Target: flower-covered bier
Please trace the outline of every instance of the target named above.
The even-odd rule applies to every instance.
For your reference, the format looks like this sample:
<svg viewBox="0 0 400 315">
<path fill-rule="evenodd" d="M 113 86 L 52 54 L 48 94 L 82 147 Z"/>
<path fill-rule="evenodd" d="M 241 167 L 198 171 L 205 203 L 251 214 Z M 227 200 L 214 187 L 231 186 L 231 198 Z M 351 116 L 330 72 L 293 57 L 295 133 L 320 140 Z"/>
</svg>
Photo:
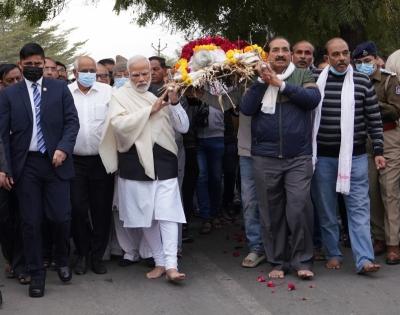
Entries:
<svg viewBox="0 0 400 315">
<path fill-rule="evenodd" d="M 267 53 L 259 46 L 255 45 L 250 45 L 244 41 L 238 41 L 232 42 L 222 37 L 217 36 L 203 38 L 192 41 L 186 44 L 182 49 L 181 57 L 175 67 L 176 70 L 174 79 L 185 86 L 205 87 L 208 85 L 213 85 L 217 81 L 223 81 L 231 83 L 234 82 L 239 83 L 245 78 L 247 79 L 254 74 L 253 64 L 261 60 L 267 60 Z"/>
</svg>

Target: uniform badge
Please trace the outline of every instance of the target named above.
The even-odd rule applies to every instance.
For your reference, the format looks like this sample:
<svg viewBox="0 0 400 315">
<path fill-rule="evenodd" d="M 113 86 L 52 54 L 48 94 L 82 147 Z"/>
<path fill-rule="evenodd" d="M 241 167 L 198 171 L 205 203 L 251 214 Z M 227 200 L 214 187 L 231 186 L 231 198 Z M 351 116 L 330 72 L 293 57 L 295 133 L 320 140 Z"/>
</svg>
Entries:
<svg viewBox="0 0 400 315">
<path fill-rule="evenodd" d="M 367 50 L 363 50 L 362 52 L 362 56 L 368 56 L 368 54 L 369 54 Z"/>
<path fill-rule="evenodd" d="M 400 95 L 400 85 L 397 85 L 395 91 L 396 95 Z"/>
</svg>

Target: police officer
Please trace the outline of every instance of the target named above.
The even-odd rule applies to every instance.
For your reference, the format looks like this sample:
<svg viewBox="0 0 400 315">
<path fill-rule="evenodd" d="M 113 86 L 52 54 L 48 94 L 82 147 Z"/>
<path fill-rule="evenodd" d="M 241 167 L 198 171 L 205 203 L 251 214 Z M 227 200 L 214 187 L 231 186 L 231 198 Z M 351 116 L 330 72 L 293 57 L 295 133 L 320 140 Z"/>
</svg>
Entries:
<svg viewBox="0 0 400 315">
<path fill-rule="evenodd" d="M 369 41 L 360 44 L 356 47 L 353 53 L 353 59 L 357 70 L 368 75 L 374 85 L 380 106 L 384 130 L 384 156 L 386 160 L 386 169 L 378 170 L 370 163 L 369 175 L 371 206 L 371 217 L 372 235 L 374 239 L 374 250 L 376 255 L 383 254 L 387 249 L 386 264 L 400 264 L 399 236 L 400 228 L 400 128 L 398 122 L 400 115 L 400 93 L 396 93 L 399 83 L 395 74 L 381 68 L 378 63 L 377 48 L 374 42 Z M 371 155 L 371 163 L 374 160 Z M 372 153 L 372 148 L 368 151 Z"/>
</svg>

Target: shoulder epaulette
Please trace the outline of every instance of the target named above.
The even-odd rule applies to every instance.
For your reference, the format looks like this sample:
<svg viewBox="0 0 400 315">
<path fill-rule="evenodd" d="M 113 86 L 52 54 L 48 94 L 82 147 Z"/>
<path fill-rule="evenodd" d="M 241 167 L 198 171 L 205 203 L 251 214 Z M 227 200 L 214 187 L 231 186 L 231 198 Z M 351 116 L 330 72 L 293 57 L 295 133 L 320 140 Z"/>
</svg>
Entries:
<svg viewBox="0 0 400 315">
<path fill-rule="evenodd" d="M 390 75 L 391 76 L 396 76 L 396 73 L 389 71 L 385 69 L 381 69 L 383 68 L 380 69 L 381 73 Z"/>
</svg>

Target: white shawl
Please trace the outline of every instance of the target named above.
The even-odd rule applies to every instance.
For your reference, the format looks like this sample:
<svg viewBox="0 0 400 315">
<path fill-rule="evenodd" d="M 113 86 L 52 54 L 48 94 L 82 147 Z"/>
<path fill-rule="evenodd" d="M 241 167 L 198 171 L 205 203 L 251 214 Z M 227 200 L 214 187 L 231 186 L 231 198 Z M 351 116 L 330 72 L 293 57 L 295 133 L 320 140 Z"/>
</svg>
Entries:
<svg viewBox="0 0 400 315">
<path fill-rule="evenodd" d="M 268 87 L 263 97 L 261 111 L 266 114 L 273 114 L 275 113 L 276 105 L 277 98 L 279 90 L 279 87 L 268 85 Z M 295 69 L 295 65 L 291 62 L 287 68 L 282 74 L 278 74 L 277 76 L 280 80 L 284 81 L 286 79 L 293 73 Z"/>
<path fill-rule="evenodd" d="M 175 133 L 170 123 L 169 110 L 168 106 L 150 116 L 152 106 L 158 98 L 149 92 L 141 93 L 137 92 L 130 84 L 126 84 L 114 92 L 112 96 L 102 138 L 99 149 L 99 154 L 108 173 L 112 173 L 118 170 L 118 160 L 117 151 L 122 153 L 127 151 L 135 144 L 139 156 L 139 160 L 145 171 L 146 175 L 155 180 L 155 175 L 153 155 L 153 147 L 155 143 L 176 155 L 178 150 L 175 140 Z"/>
<path fill-rule="evenodd" d="M 340 123 L 341 133 L 341 142 L 339 155 L 337 180 L 336 187 L 336 192 L 348 195 L 350 191 L 350 186 L 352 162 L 354 127 L 355 103 L 353 73 L 353 69 L 351 65 L 349 65 L 343 83 L 341 97 L 341 119 Z M 321 100 L 315 111 L 315 118 L 313 132 L 313 162 L 315 167 L 317 160 L 317 137 L 320 124 L 322 104 L 325 96 L 325 87 L 329 72 L 329 66 L 326 66 L 319 76 L 317 83 L 321 96 Z"/>
</svg>

